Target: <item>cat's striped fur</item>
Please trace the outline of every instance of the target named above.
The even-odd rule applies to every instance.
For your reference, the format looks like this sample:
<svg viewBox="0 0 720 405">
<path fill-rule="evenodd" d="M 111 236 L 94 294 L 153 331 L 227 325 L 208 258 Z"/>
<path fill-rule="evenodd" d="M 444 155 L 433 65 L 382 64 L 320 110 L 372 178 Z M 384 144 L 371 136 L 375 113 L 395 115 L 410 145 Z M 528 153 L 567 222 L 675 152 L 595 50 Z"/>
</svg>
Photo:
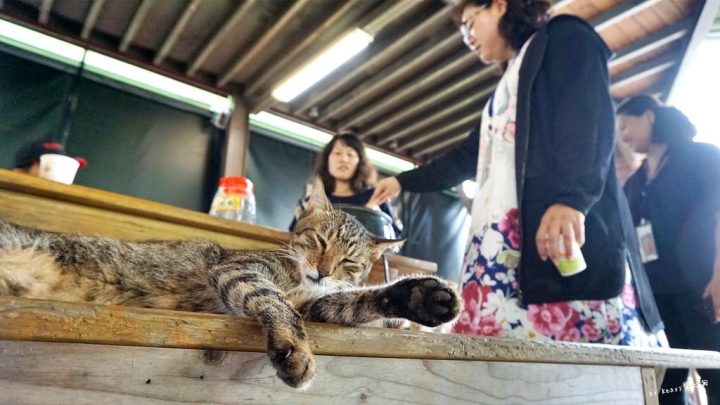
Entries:
<svg viewBox="0 0 720 405">
<path fill-rule="evenodd" d="M 268 340 L 267 352 L 280 378 L 292 387 L 308 386 L 317 370 L 307 340 L 302 320 L 334 323 L 355 326 L 384 319 L 403 318 L 428 326 L 434 326 L 453 321 L 460 312 L 461 300 L 443 280 L 431 277 L 405 278 L 388 286 L 361 288 L 357 286 L 368 274 L 372 264 L 385 249 L 401 242 L 380 240 L 371 235 L 356 221 L 345 213 L 332 211 L 325 197 L 321 182 L 316 180 L 307 213 L 297 224 L 289 246 L 285 249 L 270 251 L 229 250 L 208 242 L 182 241 L 151 241 L 137 242 L 42 232 L 0 221 L 0 295 L 56 300 L 216 313 L 248 316 L 258 320 Z"/>
</svg>

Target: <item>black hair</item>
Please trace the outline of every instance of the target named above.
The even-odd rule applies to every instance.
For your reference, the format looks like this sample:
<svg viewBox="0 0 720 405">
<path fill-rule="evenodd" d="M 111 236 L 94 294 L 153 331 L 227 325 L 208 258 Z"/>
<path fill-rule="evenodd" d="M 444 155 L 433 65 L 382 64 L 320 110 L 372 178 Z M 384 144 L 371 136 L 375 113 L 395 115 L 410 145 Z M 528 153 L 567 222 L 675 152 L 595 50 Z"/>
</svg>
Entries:
<svg viewBox="0 0 720 405">
<path fill-rule="evenodd" d="M 328 160 L 334 146 L 339 141 L 355 150 L 358 155 L 359 159 L 355 172 L 350 180 L 350 186 L 354 193 L 358 193 L 363 191 L 374 185 L 377 174 L 376 170 L 367 157 L 363 143 L 355 135 L 346 133 L 337 135 L 327 144 L 318 156 L 316 166 L 316 172 L 320 177 L 327 193 L 333 192 L 335 188 L 335 180 L 329 172 Z"/>
<path fill-rule="evenodd" d="M 552 5 L 548 0 L 506 0 L 507 4 L 507 8 L 506 12 L 500 20 L 498 28 L 500 34 L 515 51 L 518 51 L 528 39 L 548 21 L 549 17 L 549 11 Z M 453 17 L 454 21 L 459 25 L 461 21 L 462 12 L 467 6 L 486 7 L 491 7 L 494 0 L 460 0 L 454 10 Z"/>
<path fill-rule="evenodd" d="M 655 117 L 651 133 L 651 142 L 670 145 L 679 142 L 691 141 L 695 136 L 697 132 L 696 128 L 685 114 L 675 107 L 664 106 L 657 98 L 647 94 L 640 94 L 632 97 L 625 100 L 618 106 L 616 114 L 640 117 L 648 111 L 652 111 Z"/>
</svg>

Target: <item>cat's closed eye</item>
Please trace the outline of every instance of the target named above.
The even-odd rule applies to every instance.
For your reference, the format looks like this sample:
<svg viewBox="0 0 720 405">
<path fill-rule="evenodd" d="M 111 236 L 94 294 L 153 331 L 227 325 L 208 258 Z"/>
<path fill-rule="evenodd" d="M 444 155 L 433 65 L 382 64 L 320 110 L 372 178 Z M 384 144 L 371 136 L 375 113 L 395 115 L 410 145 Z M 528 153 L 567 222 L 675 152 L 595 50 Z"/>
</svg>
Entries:
<svg viewBox="0 0 720 405">
<path fill-rule="evenodd" d="M 323 251 L 327 250 L 327 244 L 325 241 L 320 235 L 317 234 L 315 235 L 318 242 Z"/>
</svg>

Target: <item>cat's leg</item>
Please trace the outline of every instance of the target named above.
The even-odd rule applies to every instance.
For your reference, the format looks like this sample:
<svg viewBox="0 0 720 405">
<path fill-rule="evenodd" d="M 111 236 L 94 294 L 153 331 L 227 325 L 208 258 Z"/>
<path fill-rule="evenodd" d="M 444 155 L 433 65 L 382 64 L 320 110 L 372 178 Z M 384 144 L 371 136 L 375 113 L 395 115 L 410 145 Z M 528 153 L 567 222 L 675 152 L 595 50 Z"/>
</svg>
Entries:
<svg viewBox="0 0 720 405">
<path fill-rule="evenodd" d="M 348 326 L 358 326 L 382 319 L 403 318 L 427 326 L 433 327 L 455 320 L 462 309 L 462 301 L 455 291 L 443 280 L 433 277 L 407 277 L 387 286 L 360 288 L 332 293 L 318 298 L 309 299 L 298 306 L 298 310 L 307 321 L 335 323 Z"/>
<path fill-rule="evenodd" d="M 263 274 L 266 266 L 261 263 L 245 264 L 244 269 L 238 269 L 236 264 L 218 265 L 210 273 L 211 279 L 229 313 L 251 317 L 258 321 L 268 341 L 267 353 L 279 377 L 289 386 L 297 388 L 305 388 L 309 386 L 316 372 L 316 364 L 311 352 L 301 316 L 285 298 L 282 292 Z"/>
</svg>

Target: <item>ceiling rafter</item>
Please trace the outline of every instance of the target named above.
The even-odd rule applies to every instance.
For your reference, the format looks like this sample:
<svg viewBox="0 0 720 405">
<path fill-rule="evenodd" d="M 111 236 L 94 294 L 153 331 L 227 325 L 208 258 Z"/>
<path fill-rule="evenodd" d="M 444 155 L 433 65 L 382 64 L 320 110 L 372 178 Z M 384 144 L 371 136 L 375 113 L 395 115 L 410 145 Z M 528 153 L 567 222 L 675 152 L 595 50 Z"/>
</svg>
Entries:
<svg viewBox="0 0 720 405">
<path fill-rule="evenodd" d="M 620 21 L 624 20 L 658 3 L 663 0 L 627 0 L 588 22 L 599 32 L 615 24 Z"/>
<path fill-rule="evenodd" d="M 213 36 L 211 40 L 203 47 L 201 51 L 188 67 L 186 74 L 193 77 L 196 73 L 210 56 L 225 39 L 231 34 L 233 30 L 254 5 L 252 1 L 246 1 L 241 5 Z"/>
<path fill-rule="evenodd" d="M 411 97 L 420 102 L 416 103 L 422 107 L 424 98 L 421 94 L 428 91 L 432 84 L 436 84 L 441 78 L 440 73 L 451 77 L 455 76 L 460 72 L 467 70 L 477 63 L 477 58 L 472 54 L 468 54 L 468 56 L 459 58 L 452 62 L 441 71 L 437 71 L 429 77 L 423 78 L 417 83 L 411 83 L 392 96 L 394 98 L 403 98 L 395 100 L 382 100 L 378 102 L 375 111 L 380 114 L 381 109 L 380 107 L 388 103 L 388 109 L 393 105 L 398 105 L 405 104 L 407 106 Z M 496 66 L 487 66 L 478 72 L 473 70 L 470 76 L 470 80 L 461 80 L 461 84 L 461 86 L 450 85 L 446 91 L 438 91 L 429 98 L 433 101 L 444 97 L 448 100 L 450 95 L 459 93 L 467 89 L 462 82 L 475 83 L 473 82 L 481 83 L 496 74 Z M 376 142 L 379 145 L 386 145 L 394 140 L 402 138 L 403 131 L 395 131 L 391 135 L 378 138 Z M 418 107 L 413 108 L 414 104 L 410 104 L 405 110 L 405 115 L 395 115 L 399 120 L 408 115 L 407 111 L 417 110 Z M 482 89 L 479 94 L 483 94 L 488 89 Z M 388 125 L 383 121 L 376 121 L 380 124 Z M 489 86 L 490 92 L 495 86 Z M 402 102 L 406 98 L 408 102 Z M 442 104 L 447 105 L 447 101 Z M 370 129 L 365 133 L 370 133 Z"/>
<path fill-rule="evenodd" d="M 38 19 L 39 23 L 43 25 L 47 25 L 49 18 L 54 2 L 54 0 L 42 0 L 39 11 Z"/>
<path fill-rule="evenodd" d="M 340 128 L 348 128 L 357 127 L 366 124 L 385 111 L 389 111 L 411 100 L 413 96 L 420 96 L 435 86 L 444 79 L 451 79 L 456 78 L 463 72 L 476 66 L 476 60 L 470 60 L 470 58 L 461 57 L 445 63 L 437 68 L 412 81 L 405 83 L 395 91 L 386 96 L 379 99 L 371 106 L 350 117 L 346 120 L 339 123 Z"/>
<path fill-rule="evenodd" d="M 668 52 L 655 59 L 646 62 L 638 65 L 626 71 L 616 75 L 611 78 L 611 90 L 619 88 L 628 84 L 668 69 L 677 63 L 678 54 L 677 50 L 672 52 Z"/>
<path fill-rule="evenodd" d="M 396 139 L 401 140 L 415 133 L 420 133 L 424 129 L 431 128 L 435 125 L 453 117 L 467 109 L 474 107 L 476 111 L 482 111 L 481 103 L 488 99 L 494 89 L 491 87 L 485 89 L 454 104 L 436 114 L 431 115 L 398 132 L 398 136 Z M 422 135 L 402 143 L 398 146 L 397 151 L 404 152 L 431 139 L 426 135 Z"/>
<path fill-rule="evenodd" d="M 445 136 L 463 131 L 469 131 L 473 128 L 478 125 L 481 119 L 483 112 L 480 110 L 443 127 L 427 131 L 424 132 L 428 139 L 441 139 Z M 429 142 L 425 145 L 419 145 L 415 150 L 419 151 L 424 150 L 436 143 L 432 142 Z M 457 134 L 459 140 L 467 137 L 469 133 L 465 132 L 462 136 Z M 421 155 L 418 153 L 414 153 L 414 155 Z"/>
<path fill-rule="evenodd" d="M 628 46 L 618 51 L 615 57 L 607 64 L 610 68 L 638 57 L 684 37 L 689 33 L 693 23 L 691 19 L 686 20 L 657 32 L 634 42 Z"/>
<path fill-rule="evenodd" d="M 463 128 L 461 131 L 457 131 L 452 134 L 446 139 L 441 141 L 417 150 L 414 155 L 419 157 L 422 156 L 426 157 L 429 156 L 435 152 L 455 145 L 461 142 L 468 137 L 470 128 Z"/>
<path fill-rule="evenodd" d="M 298 0 L 282 16 L 255 44 L 236 61 L 232 65 L 220 78 L 217 82 L 218 86 L 222 87 L 228 84 L 235 74 L 242 70 L 251 60 L 259 56 L 271 42 L 278 40 L 284 33 L 286 28 L 304 12 L 307 12 L 309 4 L 311 6 L 314 0 Z"/>
<path fill-rule="evenodd" d="M 105 2 L 105 0 L 93 0 L 92 4 L 86 17 L 84 21 L 83 26 L 81 33 L 81 38 L 86 40 L 90 37 L 93 28 L 95 24 Z"/>
<path fill-rule="evenodd" d="M 126 52 L 131 44 L 153 5 L 153 0 L 142 0 L 141 4 L 130 23 L 123 37 L 119 47 L 120 52 Z"/>
<path fill-rule="evenodd" d="M 406 33 L 406 34 L 353 70 L 350 74 L 346 75 L 328 86 L 307 97 L 294 106 L 294 111 L 301 114 L 306 113 L 320 101 L 330 99 L 338 95 L 349 87 L 372 75 L 388 66 L 401 55 L 407 52 L 443 27 L 447 25 L 452 9 L 451 7 L 446 7 Z"/>
<path fill-rule="evenodd" d="M 349 115 L 366 104 L 373 98 L 384 94 L 397 83 L 403 82 L 434 64 L 436 60 L 441 60 L 451 54 L 459 48 L 457 34 L 453 32 L 442 40 L 432 45 L 423 52 L 421 56 L 412 58 L 412 60 L 396 69 L 368 83 L 363 84 L 341 98 L 335 101 L 323 110 L 319 122 L 327 124 L 331 121 L 338 121 Z"/>
<path fill-rule="evenodd" d="M 492 69 L 498 77 L 501 73 L 500 69 L 494 66 L 485 67 L 480 73 L 474 71 L 457 81 L 452 82 L 441 89 L 433 91 L 429 97 L 420 97 L 417 103 L 407 104 L 401 109 L 396 111 L 386 119 L 373 121 L 373 124 L 363 129 L 358 135 L 361 139 L 365 139 L 374 134 L 386 132 L 412 117 L 417 115 L 445 102 L 453 97 L 470 88 L 474 88 L 487 79 L 483 73 L 487 69 Z"/>
<path fill-rule="evenodd" d="M 304 65 L 312 60 L 311 52 L 315 54 L 326 48 L 338 39 L 343 33 L 352 29 L 352 12 L 362 12 L 364 8 L 371 6 L 374 2 L 368 1 L 349 2 L 340 7 L 327 19 L 319 26 L 305 37 L 300 44 L 295 45 L 290 51 L 281 56 L 279 60 L 275 60 L 271 66 L 260 74 L 258 78 L 251 83 L 245 91 L 245 97 L 252 100 L 258 100 L 262 110 L 273 105 L 271 93 L 274 87 L 295 72 L 300 70 Z M 258 107 L 252 107 L 253 112 L 258 112 Z M 301 58 L 304 53 L 306 57 Z"/>
<path fill-rule="evenodd" d="M 157 66 L 161 64 L 176 44 L 182 32 L 183 32 L 197 10 L 202 0 L 191 0 L 189 4 L 187 5 L 180 18 L 174 25 L 169 35 L 165 39 L 159 50 L 153 60 L 153 64 Z"/>
</svg>

